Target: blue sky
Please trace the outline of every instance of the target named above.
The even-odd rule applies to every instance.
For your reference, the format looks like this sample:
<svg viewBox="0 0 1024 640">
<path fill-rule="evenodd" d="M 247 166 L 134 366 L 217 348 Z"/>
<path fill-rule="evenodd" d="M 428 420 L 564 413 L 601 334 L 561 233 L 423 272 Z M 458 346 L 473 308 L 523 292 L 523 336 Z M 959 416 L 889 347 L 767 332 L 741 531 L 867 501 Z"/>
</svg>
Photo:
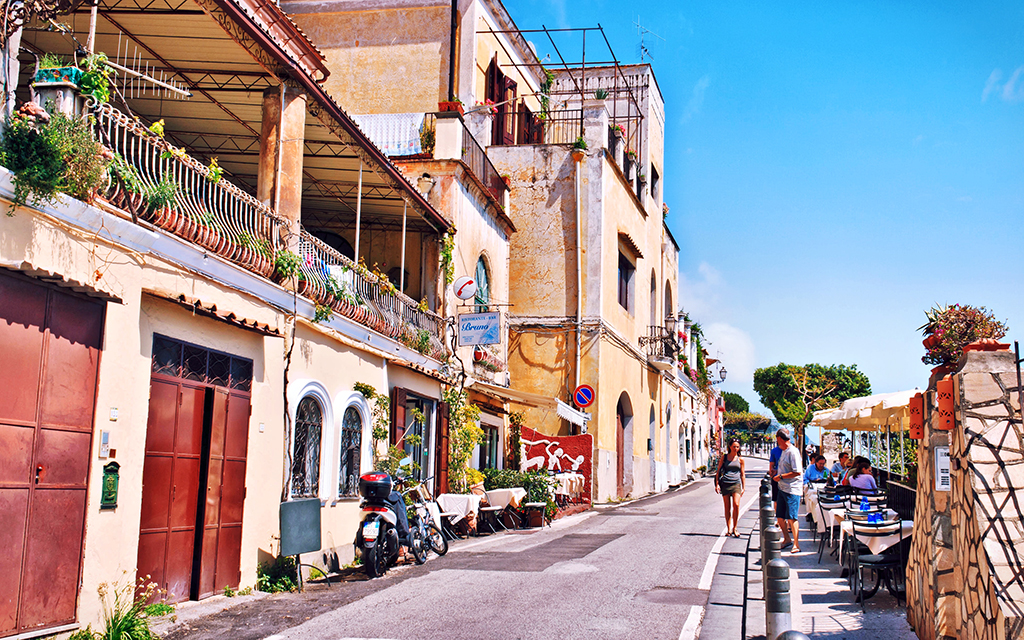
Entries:
<svg viewBox="0 0 1024 640">
<path fill-rule="evenodd" d="M 1024 3 L 898 2 L 772 3 L 579 0 L 509 0 L 506 5 L 520 28 L 603 26 L 621 62 L 637 62 L 637 20 L 665 39 L 646 37 L 654 56 L 653 67 L 666 101 L 667 136 L 665 201 L 671 206 L 669 222 L 681 246 L 681 301 L 701 323 L 730 372 L 723 389 L 740 393 L 754 404 L 753 369 L 778 363 L 856 364 L 869 375 L 875 393 L 926 386 L 929 372 L 917 328 L 934 302 L 985 305 L 1010 326 L 1009 338 L 1024 341 Z M 530 35 L 543 56 L 548 50 L 536 35 Z"/>
</svg>

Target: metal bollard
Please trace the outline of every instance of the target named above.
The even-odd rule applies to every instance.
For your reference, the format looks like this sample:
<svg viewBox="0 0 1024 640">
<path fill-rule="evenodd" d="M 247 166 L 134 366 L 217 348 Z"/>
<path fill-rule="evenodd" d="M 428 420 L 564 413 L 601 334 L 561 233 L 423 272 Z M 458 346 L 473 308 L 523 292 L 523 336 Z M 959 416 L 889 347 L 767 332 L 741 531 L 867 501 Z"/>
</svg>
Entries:
<svg viewBox="0 0 1024 640">
<path fill-rule="evenodd" d="M 763 542 L 764 548 L 761 558 L 761 565 L 764 593 L 767 594 L 768 584 L 768 574 L 767 567 L 772 560 L 781 559 L 782 532 L 779 527 L 773 525 L 766 528 L 763 535 Z"/>
<path fill-rule="evenodd" d="M 784 632 L 777 637 L 776 640 L 810 640 L 808 636 L 803 633 L 799 631 L 794 630 L 790 630 Z"/>
<path fill-rule="evenodd" d="M 787 562 L 779 558 L 770 560 L 766 568 L 767 581 L 765 594 L 766 614 L 766 640 L 779 640 L 783 638 L 785 633 L 791 631 L 792 623 L 790 588 L 790 568 Z"/>
<path fill-rule="evenodd" d="M 768 527 L 772 526 L 774 524 L 775 516 L 775 512 L 770 505 L 760 508 L 760 540 L 762 556 L 766 551 L 766 540 L 765 533 Z"/>
</svg>

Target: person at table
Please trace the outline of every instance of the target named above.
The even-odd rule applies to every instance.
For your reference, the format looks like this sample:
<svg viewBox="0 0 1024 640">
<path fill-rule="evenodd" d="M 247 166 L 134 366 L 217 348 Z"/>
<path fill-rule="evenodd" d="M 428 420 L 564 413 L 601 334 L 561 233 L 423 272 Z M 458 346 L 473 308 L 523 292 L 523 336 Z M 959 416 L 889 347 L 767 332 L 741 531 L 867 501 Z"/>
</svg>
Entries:
<svg viewBox="0 0 1024 640">
<path fill-rule="evenodd" d="M 779 490 L 776 512 L 779 527 L 783 532 L 782 550 L 792 545 L 792 554 L 800 553 L 799 541 L 798 516 L 801 497 L 803 471 L 800 452 L 790 445 L 790 435 L 788 429 L 780 428 L 776 433 L 776 442 L 781 451 L 776 468 L 774 479 L 778 482 Z"/>
<path fill-rule="evenodd" d="M 854 472 L 857 465 L 862 462 L 868 462 L 867 458 L 860 456 L 855 456 L 841 475 L 840 484 L 845 486 L 849 486 L 849 482 Z"/>
<path fill-rule="evenodd" d="M 841 483 L 841 476 L 850 463 L 850 454 L 845 451 L 839 453 L 839 458 L 835 464 L 832 467 L 830 471 L 836 483 Z"/>
<path fill-rule="evenodd" d="M 731 438 L 728 443 L 726 454 L 720 459 L 716 477 L 715 491 L 723 496 L 727 535 L 733 537 L 740 537 L 736 529 L 738 521 L 740 499 L 744 492 L 745 463 L 740 453 L 741 446 L 738 438 Z"/>
<path fill-rule="evenodd" d="M 829 477 L 830 473 L 826 468 L 826 458 L 821 455 L 816 455 L 812 457 L 813 464 L 807 468 L 803 476 L 803 484 L 807 485 L 813 482 L 825 482 Z"/>
<path fill-rule="evenodd" d="M 870 461 L 864 459 L 857 463 L 849 480 L 850 486 L 865 490 L 877 491 L 878 487 L 872 473 Z"/>
</svg>

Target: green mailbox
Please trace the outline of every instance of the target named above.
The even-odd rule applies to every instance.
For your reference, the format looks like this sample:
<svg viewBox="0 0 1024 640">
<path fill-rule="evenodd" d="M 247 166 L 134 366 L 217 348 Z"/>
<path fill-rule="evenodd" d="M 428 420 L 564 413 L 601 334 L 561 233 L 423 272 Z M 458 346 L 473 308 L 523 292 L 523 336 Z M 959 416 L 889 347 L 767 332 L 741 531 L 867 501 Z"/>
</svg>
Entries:
<svg viewBox="0 0 1024 640">
<path fill-rule="evenodd" d="M 119 479 L 119 464 L 116 462 L 111 462 L 103 466 L 103 473 L 102 488 L 100 506 L 101 509 L 114 509 L 117 505 L 117 499 Z"/>
</svg>

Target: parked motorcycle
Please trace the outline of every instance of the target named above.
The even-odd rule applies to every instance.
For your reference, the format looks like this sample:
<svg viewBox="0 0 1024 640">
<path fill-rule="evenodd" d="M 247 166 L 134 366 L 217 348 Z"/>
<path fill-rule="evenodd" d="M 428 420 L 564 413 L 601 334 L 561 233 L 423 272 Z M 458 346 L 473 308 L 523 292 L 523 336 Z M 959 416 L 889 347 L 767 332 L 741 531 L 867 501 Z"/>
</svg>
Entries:
<svg viewBox="0 0 1024 640">
<path fill-rule="evenodd" d="M 445 555 L 448 550 L 448 541 L 438 524 L 434 522 L 432 511 L 428 506 L 432 505 L 438 511 L 427 487 L 431 478 L 428 478 L 421 483 L 410 488 L 404 493 L 408 493 L 413 503 L 414 510 L 410 514 L 411 518 L 410 525 L 411 529 L 419 529 L 421 537 L 427 542 L 427 547 L 439 556 Z M 418 558 L 414 554 L 414 558 L 419 562 Z"/>
<path fill-rule="evenodd" d="M 361 506 L 363 516 L 357 531 L 354 543 L 356 556 L 361 558 L 365 572 L 370 578 L 382 576 L 389 567 L 396 564 L 402 545 L 409 549 L 418 564 L 425 562 L 428 546 L 421 527 L 410 528 L 403 496 L 396 491 L 391 477 L 387 472 L 376 471 L 362 475 L 359 481 L 359 492 L 363 499 Z M 406 466 L 411 459 L 402 460 L 401 466 Z"/>
</svg>

